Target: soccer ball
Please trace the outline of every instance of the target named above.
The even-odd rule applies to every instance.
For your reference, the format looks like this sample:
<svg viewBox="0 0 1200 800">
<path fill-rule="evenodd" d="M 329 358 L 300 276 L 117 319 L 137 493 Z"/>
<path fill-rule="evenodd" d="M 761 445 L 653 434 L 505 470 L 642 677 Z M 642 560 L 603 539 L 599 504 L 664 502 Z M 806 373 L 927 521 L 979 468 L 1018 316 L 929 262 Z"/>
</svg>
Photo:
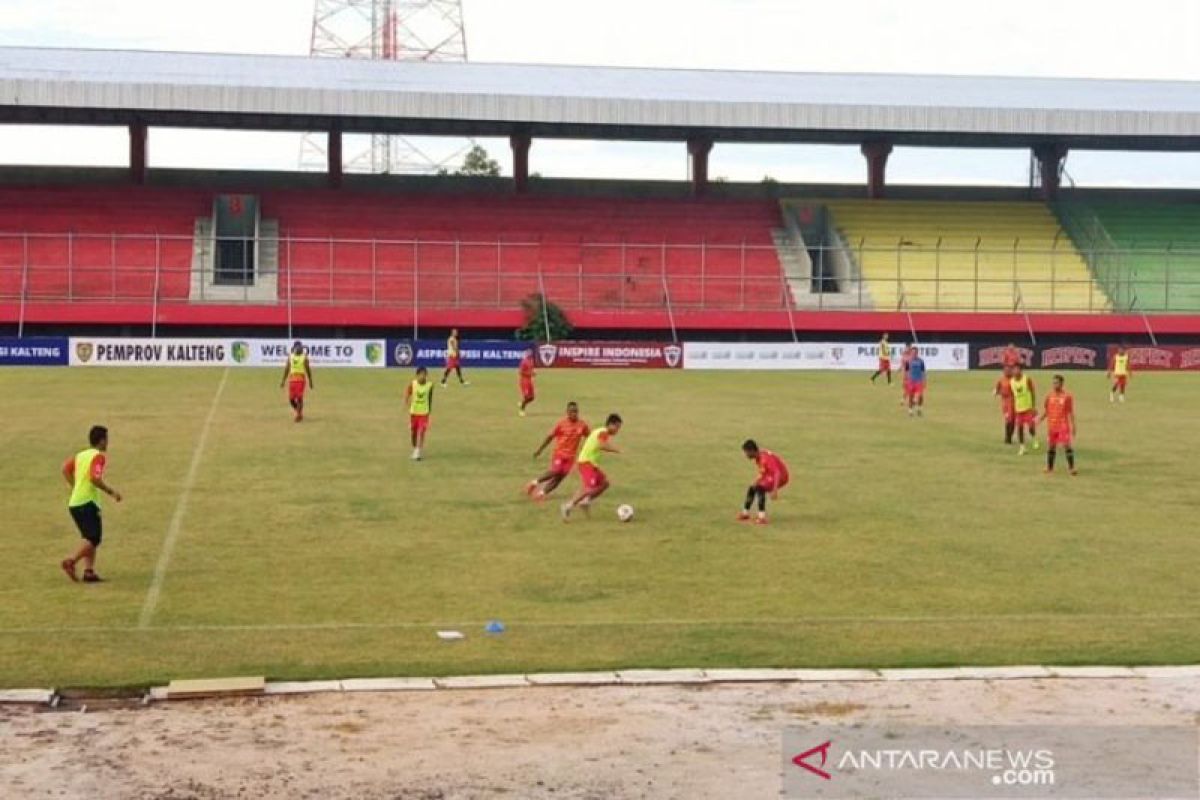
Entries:
<svg viewBox="0 0 1200 800">
<path fill-rule="evenodd" d="M 634 517 L 634 508 L 628 504 L 621 504 L 616 510 L 618 520 L 622 522 L 628 522 Z"/>
</svg>

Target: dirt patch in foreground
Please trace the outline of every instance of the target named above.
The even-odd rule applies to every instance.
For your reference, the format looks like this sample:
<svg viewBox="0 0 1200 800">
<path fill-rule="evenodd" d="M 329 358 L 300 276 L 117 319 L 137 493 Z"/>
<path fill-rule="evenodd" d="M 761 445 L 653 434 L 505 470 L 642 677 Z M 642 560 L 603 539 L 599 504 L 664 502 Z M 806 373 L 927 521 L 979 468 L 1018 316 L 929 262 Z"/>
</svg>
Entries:
<svg viewBox="0 0 1200 800">
<path fill-rule="evenodd" d="M 956 724 L 1011 723 L 1200 724 L 1200 679 L 969 681 L 563 688 L 330 695 L 166 704 L 146 708 L 94 707 L 87 710 L 0 709 L 0 780 L 5 798 L 385 798 L 396 800 L 459 798 L 768 798 L 780 795 L 780 735 L 785 726 L 887 721 Z"/>
</svg>

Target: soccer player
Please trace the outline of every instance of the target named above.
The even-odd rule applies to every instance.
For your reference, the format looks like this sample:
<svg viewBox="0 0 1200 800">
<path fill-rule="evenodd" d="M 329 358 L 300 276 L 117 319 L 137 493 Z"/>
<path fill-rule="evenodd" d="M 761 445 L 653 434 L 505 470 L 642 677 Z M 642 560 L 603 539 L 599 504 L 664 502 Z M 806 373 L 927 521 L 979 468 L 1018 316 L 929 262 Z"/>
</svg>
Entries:
<svg viewBox="0 0 1200 800">
<path fill-rule="evenodd" d="M 529 348 L 521 359 L 518 370 L 519 374 L 519 387 L 522 399 L 519 405 L 519 416 L 524 417 L 526 413 L 526 409 L 535 399 L 534 381 L 535 369 L 533 349 Z"/>
<path fill-rule="evenodd" d="M 1004 442 L 1007 446 L 1012 444 L 1016 417 L 1012 389 L 1010 381 L 1011 375 L 1011 369 L 1007 366 L 1003 368 L 1002 375 L 994 387 L 993 396 L 1000 398 L 1000 406 L 1004 423 Z"/>
<path fill-rule="evenodd" d="M 1110 402 L 1116 402 L 1118 398 L 1121 403 L 1125 403 L 1126 388 L 1130 372 L 1129 355 L 1125 346 L 1121 344 L 1114 355 L 1108 371 L 1108 378 L 1113 382 L 1110 391 Z"/>
<path fill-rule="evenodd" d="M 1009 342 L 1002 354 L 1002 368 L 1009 374 L 1012 368 L 1021 363 L 1021 356 L 1014 342 Z"/>
<path fill-rule="evenodd" d="M 915 344 L 911 344 L 906 346 L 902 354 L 901 362 L 902 382 L 902 397 L 900 403 L 901 406 L 907 406 L 911 389 L 911 383 L 909 375 L 909 366 L 913 357 L 917 354 L 918 350 Z"/>
<path fill-rule="evenodd" d="M 623 423 L 622 419 L 616 412 L 608 415 L 604 427 L 592 431 L 586 438 L 577 458 L 577 462 L 581 479 L 581 486 L 573 498 L 560 506 L 560 514 L 564 522 L 569 522 L 572 511 L 581 506 L 587 513 L 592 502 L 606 491 L 610 485 L 606 475 L 599 467 L 600 453 L 620 453 L 618 449 L 611 444 L 611 439 L 619 433 Z"/>
<path fill-rule="evenodd" d="M 878 346 L 878 370 L 870 377 L 873 384 L 880 374 L 886 374 L 887 384 L 891 385 L 890 346 L 887 333 L 883 333 Z"/>
<path fill-rule="evenodd" d="M 447 379 L 452 371 L 456 374 L 461 385 L 466 386 L 471 384 L 465 380 L 460 365 L 460 344 L 458 331 L 456 328 L 451 330 L 446 345 L 445 369 L 441 381 L 441 385 L 444 389 L 447 385 Z"/>
<path fill-rule="evenodd" d="M 1062 444 L 1066 455 L 1069 471 L 1072 476 L 1077 475 L 1073 445 L 1073 441 L 1077 428 L 1075 418 L 1073 396 L 1064 389 L 1064 377 L 1060 374 L 1053 377 L 1053 389 L 1046 399 L 1041 419 L 1047 422 L 1048 434 L 1047 459 L 1046 473 L 1051 475 L 1054 471 L 1058 445 Z"/>
<path fill-rule="evenodd" d="M 1025 442 L 1026 428 L 1032 440 L 1032 448 L 1036 451 L 1039 447 L 1036 432 L 1036 392 L 1032 378 L 1024 375 L 1022 365 L 1018 363 L 1012 367 L 1012 374 L 1009 381 L 1013 398 L 1015 422 L 1019 443 L 1018 456 L 1026 453 Z"/>
<path fill-rule="evenodd" d="M 97 550 L 102 541 L 102 521 L 99 503 L 99 493 L 107 494 L 118 503 L 122 501 L 122 495 L 106 483 L 103 476 L 106 466 L 106 452 L 108 444 L 108 431 L 106 427 L 97 425 L 90 428 L 88 436 L 89 447 L 79 452 L 63 464 L 62 473 L 71 490 L 68 502 L 68 510 L 83 540 L 77 551 L 60 563 L 61 568 L 74 583 L 78 581 L 77 564 L 82 561 L 84 568 L 83 578 L 84 583 L 99 583 L 101 579 L 94 570 Z"/>
<path fill-rule="evenodd" d="M 565 417 L 558 422 L 534 453 L 533 457 L 537 459 L 552 440 L 556 443 L 548 470 L 527 485 L 526 492 L 534 500 L 542 500 L 557 488 L 570 473 L 576 460 L 581 442 L 592 432 L 586 421 L 579 418 L 579 411 L 577 403 L 573 401 L 567 404 Z"/>
<path fill-rule="evenodd" d="M 412 460 L 421 460 L 423 456 L 423 449 L 432 409 L 434 385 L 428 379 L 428 371 L 424 366 L 416 368 L 415 377 L 406 388 L 405 401 L 409 406 L 411 443 L 413 447 Z"/>
<path fill-rule="evenodd" d="M 927 376 L 926 365 L 919 353 L 915 352 L 909 362 L 907 379 L 908 383 L 907 399 L 908 403 L 908 412 L 910 416 L 923 416 L 923 408 Z"/>
<path fill-rule="evenodd" d="M 758 509 L 757 516 L 754 520 L 755 524 L 764 525 L 768 522 L 766 512 L 766 498 L 769 493 L 772 500 L 778 500 L 778 491 L 787 485 L 790 478 L 787 466 L 781 458 L 771 451 L 759 447 L 754 439 L 747 439 L 741 447 L 747 459 L 754 461 L 758 468 L 758 478 L 748 489 L 742 510 L 738 514 L 738 521 L 751 521 L 751 505 L 757 498 Z"/>
<path fill-rule="evenodd" d="M 306 387 L 313 388 L 313 383 L 311 367 L 307 354 L 301 341 L 297 340 L 293 345 L 285 364 L 280 385 L 281 389 L 287 382 L 289 403 L 294 411 L 294 422 L 301 422 L 303 418 L 304 398 Z"/>
</svg>

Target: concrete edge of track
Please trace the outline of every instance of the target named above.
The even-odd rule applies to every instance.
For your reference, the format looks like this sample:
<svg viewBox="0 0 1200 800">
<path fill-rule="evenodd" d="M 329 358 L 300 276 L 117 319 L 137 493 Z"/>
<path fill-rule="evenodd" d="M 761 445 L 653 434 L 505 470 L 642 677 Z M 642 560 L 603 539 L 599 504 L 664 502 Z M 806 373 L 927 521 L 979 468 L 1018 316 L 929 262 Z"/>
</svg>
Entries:
<svg viewBox="0 0 1200 800">
<path fill-rule="evenodd" d="M 842 669 L 720 668 L 638 669 L 611 671 L 383 678 L 266 682 L 259 697 L 325 693 L 475 690 L 553 686 L 629 686 L 770 683 L 893 682 L 911 681 L 1125 679 L 1200 678 L 1200 665 L 1156 666 L 1022 666 L 874 669 Z M 56 705 L 59 697 L 55 689 L 0 690 L 0 705 Z M 172 699 L 168 686 L 155 686 L 145 696 L 146 702 Z M 204 697 L 212 699 L 221 695 L 211 694 Z"/>
</svg>

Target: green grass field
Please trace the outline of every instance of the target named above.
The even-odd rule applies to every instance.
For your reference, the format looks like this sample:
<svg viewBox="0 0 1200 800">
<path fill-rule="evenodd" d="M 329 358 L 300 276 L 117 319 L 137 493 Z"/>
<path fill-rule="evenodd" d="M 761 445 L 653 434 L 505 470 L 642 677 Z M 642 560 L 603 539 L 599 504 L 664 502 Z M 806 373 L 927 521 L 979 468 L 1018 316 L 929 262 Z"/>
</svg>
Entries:
<svg viewBox="0 0 1200 800">
<path fill-rule="evenodd" d="M 898 389 L 870 385 L 863 374 L 548 371 L 539 376 L 539 400 L 525 420 L 515 416 L 515 373 L 475 371 L 472 386 L 439 391 L 425 462 L 411 463 L 399 398 L 405 375 L 394 371 L 322 370 L 303 425 L 292 424 L 273 370 L 2 370 L 4 522 L 0 536 L 0 686 L 134 686 L 178 677 L 247 674 L 300 678 L 675 666 L 876 666 L 1038 663 L 1178 663 L 1200 661 L 1200 593 L 1196 592 L 1200 375 L 1138 375 L 1126 406 L 1109 405 L 1102 374 L 1071 374 L 1079 411 L 1080 477 L 1043 476 L 1041 453 L 1020 458 L 1002 445 L 990 373 L 933 374 L 927 418 L 909 420 L 898 407 Z M 571 398 L 594 425 L 613 409 L 627 421 L 606 467 L 615 485 L 591 517 L 564 526 L 553 503 L 534 505 L 520 489 L 546 462 L 530 455 Z M 106 536 L 99 565 L 104 585 L 71 585 L 56 564 L 76 543 L 59 468 L 95 421 L 112 428 L 109 477 L 127 501 L 105 504 Z M 732 521 L 753 471 L 738 449 L 747 434 L 786 457 L 794 478 L 764 529 Z M 162 570 L 157 601 L 147 599 L 175 517 L 177 534 Z M 209 414 L 213 417 L 184 509 L 179 504 Z M 623 501 L 636 506 L 636 520 L 620 525 L 612 510 Z M 451 626 L 468 634 L 462 643 L 441 643 L 434 632 Z M 502 637 L 483 635 L 490 618 L 509 625 Z"/>
</svg>

